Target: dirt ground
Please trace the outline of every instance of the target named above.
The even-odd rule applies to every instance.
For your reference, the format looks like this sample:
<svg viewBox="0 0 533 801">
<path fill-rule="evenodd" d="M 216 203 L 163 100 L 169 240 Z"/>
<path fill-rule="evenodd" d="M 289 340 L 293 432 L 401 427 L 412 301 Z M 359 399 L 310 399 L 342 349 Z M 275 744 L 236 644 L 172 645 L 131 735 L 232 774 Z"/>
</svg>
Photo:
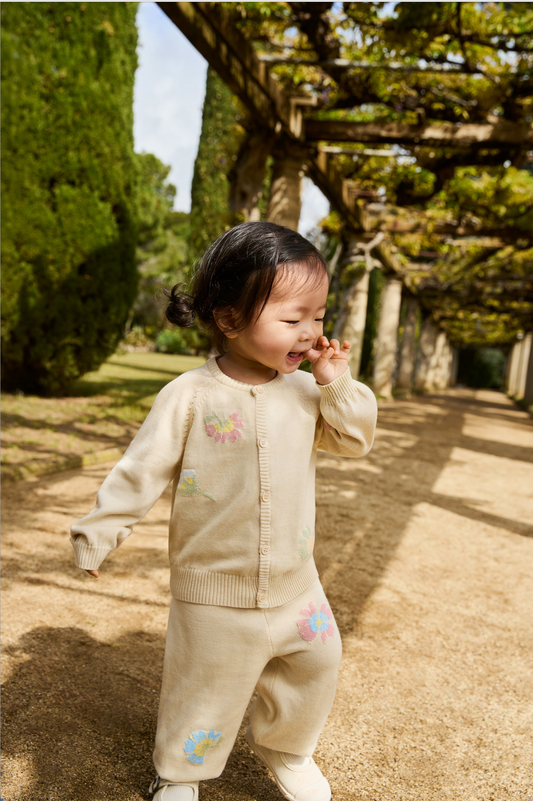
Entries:
<svg viewBox="0 0 533 801">
<path fill-rule="evenodd" d="M 530 418 L 499 392 L 458 390 L 381 404 L 376 446 L 362 461 L 321 455 L 318 474 L 317 564 L 343 639 L 344 653 L 335 705 L 315 756 L 331 783 L 334 801 L 529 801 L 533 798 L 533 427 Z M 108 463 L 4 487 L 3 583 L 4 725 L 3 801 L 142 801 L 152 776 L 151 751 L 155 727 L 168 604 L 166 522 L 170 497 L 165 494 L 120 550 L 110 555 L 97 582 L 75 568 L 67 533 L 69 524 L 91 508 L 97 488 L 110 468 Z M 253 758 L 243 739 L 243 728 L 222 777 L 201 785 L 201 801 L 282 801 L 267 771 Z"/>
</svg>

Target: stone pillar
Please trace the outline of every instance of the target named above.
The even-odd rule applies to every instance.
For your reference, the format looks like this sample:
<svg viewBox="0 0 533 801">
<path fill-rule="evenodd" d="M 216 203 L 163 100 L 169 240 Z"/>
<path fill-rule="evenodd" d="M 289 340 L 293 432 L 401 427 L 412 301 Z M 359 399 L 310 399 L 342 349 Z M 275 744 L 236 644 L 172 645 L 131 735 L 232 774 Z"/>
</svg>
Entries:
<svg viewBox="0 0 533 801">
<path fill-rule="evenodd" d="M 274 160 L 270 193 L 266 217 L 267 221 L 276 223 L 297 231 L 299 222 L 301 207 L 301 189 L 304 172 L 303 167 L 304 155 L 301 149 L 284 140 L 277 145 L 273 153 Z"/>
<path fill-rule="evenodd" d="M 348 362 L 352 376 L 357 379 L 359 375 L 366 319 L 369 283 L 369 272 L 365 271 L 361 278 L 352 285 L 344 295 L 342 304 L 333 333 L 332 338 L 337 338 L 341 342 L 346 339 L 350 341 L 351 345 Z"/>
<path fill-rule="evenodd" d="M 401 303 L 402 282 L 395 278 L 388 278 L 382 291 L 380 315 L 378 327 L 374 365 L 374 390 L 377 394 L 387 397 L 392 397 L 392 386 L 395 363 Z"/>
<path fill-rule="evenodd" d="M 437 336 L 434 353 L 430 363 L 429 375 L 426 388 L 445 389 L 450 385 L 450 379 L 452 355 L 452 350 L 450 346 L 446 335 L 444 331 L 440 331 Z"/>
<path fill-rule="evenodd" d="M 510 396 L 515 396 L 517 393 L 517 379 L 521 358 L 522 340 L 518 340 L 513 346 L 510 356 L 510 362 L 507 380 L 507 391 Z"/>
<path fill-rule="evenodd" d="M 252 132 L 244 142 L 237 157 L 237 161 L 230 174 L 229 206 L 232 212 L 243 215 L 246 221 L 260 221 L 259 202 L 266 170 L 266 161 L 273 147 L 275 134 L 267 130 L 258 130 Z"/>
<path fill-rule="evenodd" d="M 449 386 L 452 387 L 456 386 L 457 381 L 459 362 L 459 349 L 456 347 L 451 348 L 452 352 L 452 356 L 450 370 L 450 381 Z"/>
<path fill-rule="evenodd" d="M 524 393 L 523 398 L 529 403 L 533 403 L 533 343 L 530 348 L 529 354 L 529 358 L 527 364 L 525 385 L 524 386 Z M 530 337 L 533 335 L 529 334 L 528 336 Z"/>
<path fill-rule="evenodd" d="M 437 339 L 439 332 L 429 316 L 422 323 L 418 346 L 418 350 L 415 368 L 414 387 L 419 390 L 428 388 L 432 370 L 432 362 L 435 352 Z"/>
<path fill-rule="evenodd" d="M 524 397 L 525 393 L 528 369 L 532 347 L 532 341 L 533 335 L 529 332 L 522 340 L 520 344 L 520 355 L 517 372 L 516 383 L 516 390 L 514 394 L 516 398 L 520 399 Z"/>
<path fill-rule="evenodd" d="M 411 382 L 414 368 L 415 356 L 416 334 L 416 326 L 418 310 L 418 301 L 412 296 L 405 297 L 405 314 L 403 334 L 400 351 L 400 359 L 398 379 L 397 385 L 398 389 L 409 390 L 411 386 Z"/>
</svg>

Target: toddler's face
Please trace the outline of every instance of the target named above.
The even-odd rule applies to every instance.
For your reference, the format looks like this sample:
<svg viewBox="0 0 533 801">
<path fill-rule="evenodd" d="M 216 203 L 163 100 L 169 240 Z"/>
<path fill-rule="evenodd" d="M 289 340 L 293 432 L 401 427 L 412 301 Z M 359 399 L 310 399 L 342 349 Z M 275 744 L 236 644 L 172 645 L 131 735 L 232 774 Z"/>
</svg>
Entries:
<svg viewBox="0 0 533 801">
<path fill-rule="evenodd" d="M 229 349 L 242 358 L 285 374 L 294 372 L 305 357 L 308 350 L 315 347 L 323 331 L 323 318 L 325 313 L 328 288 L 328 277 L 324 274 L 322 278 L 309 277 L 308 271 L 304 267 L 300 272 L 292 273 L 288 276 L 282 271 L 276 279 L 271 296 L 258 320 L 239 333 L 230 335 Z"/>
</svg>

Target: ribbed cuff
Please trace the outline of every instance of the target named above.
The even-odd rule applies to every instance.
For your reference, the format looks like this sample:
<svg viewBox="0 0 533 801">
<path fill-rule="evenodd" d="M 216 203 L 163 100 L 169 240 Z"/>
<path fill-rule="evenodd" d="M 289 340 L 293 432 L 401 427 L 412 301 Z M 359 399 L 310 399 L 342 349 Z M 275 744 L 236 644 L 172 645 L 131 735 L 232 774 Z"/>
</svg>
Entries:
<svg viewBox="0 0 533 801">
<path fill-rule="evenodd" d="M 355 396 L 358 392 L 357 387 L 357 382 L 352 379 L 350 371 L 348 367 L 342 374 L 331 383 L 324 385 L 318 384 L 322 394 L 322 398 L 325 404 L 335 405 L 348 399 Z"/>
<path fill-rule="evenodd" d="M 114 548 L 107 548 L 103 547 L 97 548 L 92 547 L 71 537 L 70 541 L 74 549 L 76 557 L 76 565 L 80 568 L 86 570 L 97 570 L 108 554 Z"/>
</svg>

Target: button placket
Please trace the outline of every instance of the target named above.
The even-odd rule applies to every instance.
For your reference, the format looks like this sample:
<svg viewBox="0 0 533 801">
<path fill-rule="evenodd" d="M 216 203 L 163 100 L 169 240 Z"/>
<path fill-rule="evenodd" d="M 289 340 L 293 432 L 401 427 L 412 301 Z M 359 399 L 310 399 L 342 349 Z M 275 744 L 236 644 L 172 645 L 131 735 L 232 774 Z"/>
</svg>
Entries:
<svg viewBox="0 0 533 801">
<path fill-rule="evenodd" d="M 265 389 L 262 385 L 254 387 L 253 391 L 256 401 L 256 427 L 260 481 L 260 524 L 259 549 L 259 571 L 256 601 L 258 605 L 264 607 L 268 606 L 268 598 L 270 575 L 270 524 L 271 516 L 270 471 L 268 441 L 268 433 L 266 425 L 266 396 Z"/>
</svg>

